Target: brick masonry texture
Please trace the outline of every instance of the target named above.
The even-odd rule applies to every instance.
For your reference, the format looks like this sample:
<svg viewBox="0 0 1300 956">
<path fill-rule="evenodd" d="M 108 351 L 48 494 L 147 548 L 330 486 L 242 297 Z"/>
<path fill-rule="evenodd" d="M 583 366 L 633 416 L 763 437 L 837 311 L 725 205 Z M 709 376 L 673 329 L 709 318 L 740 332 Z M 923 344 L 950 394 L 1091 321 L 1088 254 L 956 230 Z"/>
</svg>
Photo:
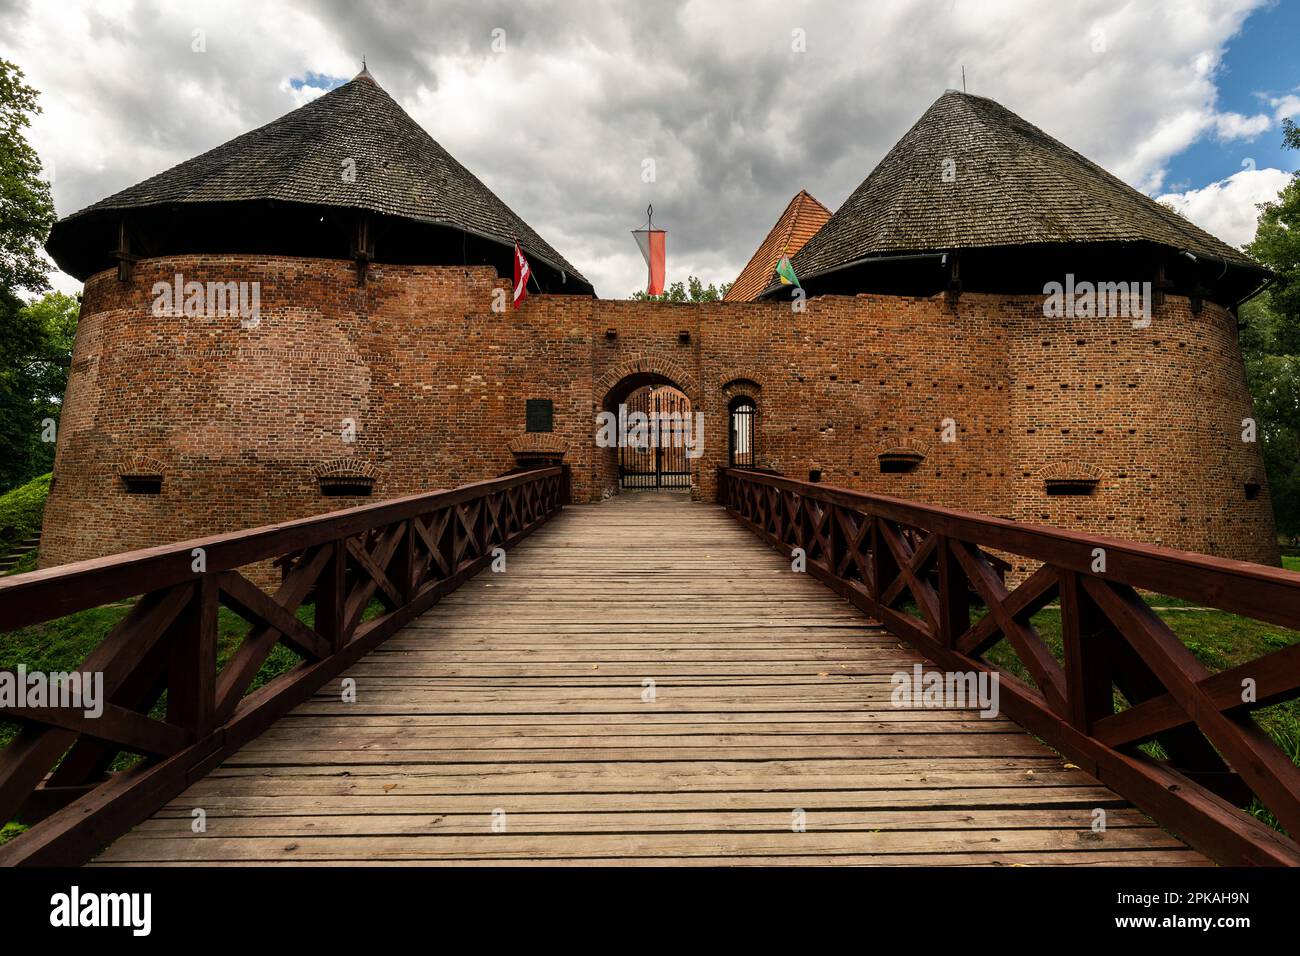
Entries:
<svg viewBox="0 0 1300 956">
<path fill-rule="evenodd" d="M 595 447 L 596 413 L 617 403 L 636 383 L 668 382 L 684 390 L 705 417 L 705 454 L 695 462 L 694 495 L 709 500 L 728 447 L 728 401 L 743 394 L 758 403 L 757 464 L 800 479 L 816 468 L 827 483 L 968 510 L 1275 565 L 1278 552 L 1258 445 L 1242 441 L 1242 419 L 1253 416 L 1231 313 L 1210 304 L 1194 315 L 1185 299 L 1170 297 L 1144 330 L 1127 320 L 1044 318 L 1040 297 L 964 294 L 954 307 L 942 297 L 822 296 L 794 314 L 788 303 L 663 304 L 534 294 L 516 311 L 492 312 L 494 290 L 510 290 L 490 267 L 372 265 L 362 286 L 351 262 L 304 258 L 208 255 L 142 259 L 127 284 L 108 271 L 88 279 L 59 434 L 54 483 L 45 515 L 41 559 L 45 566 L 331 511 L 366 499 L 321 496 L 317 476 L 345 458 L 374 480 L 374 498 L 395 497 L 492 477 L 516 466 L 515 449 L 539 444 L 525 439 L 525 401 L 537 397 L 554 401 L 554 433 L 545 442 L 564 449 L 578 501 L 593 501 L 618 489 L 615 452 Z M 184 281 L 260 283 L 261 316 L 256 328 L 245 328 L 237 315 L 153 315 L 153 284 Z M 162 463 L 161 495 L 128 494 L 119 475 L 123 465 L 142 458 Z M 910 473 L 881 473 L 878 454 L 902 449 L 924 456 Z M 1048 478 L 1096 481 L 1090 496 L 1048 496 Z M 952 419 L 956 441 L 943 442 L 944 419 Z M 348 420 L 355 422 L 355 442 L 344 441 Z"/>
</svg>

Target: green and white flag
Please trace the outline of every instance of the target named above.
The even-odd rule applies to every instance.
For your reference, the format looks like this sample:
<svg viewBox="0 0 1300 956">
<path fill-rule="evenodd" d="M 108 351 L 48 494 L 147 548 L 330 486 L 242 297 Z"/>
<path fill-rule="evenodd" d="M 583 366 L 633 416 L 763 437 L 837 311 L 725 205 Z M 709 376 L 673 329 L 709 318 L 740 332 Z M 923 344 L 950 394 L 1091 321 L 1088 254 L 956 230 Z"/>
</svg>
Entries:
<svg viewBox="0 0 1300 956">
<path fill-rule="evenodd" d="M 789 285 L 793 284 L 797 287 L 801 288 L 798 278 L 792 266 L 788 257 L 783 257 L 778 263 L 776 267 L 776 273 L 782 284 Z"/>
</svg>

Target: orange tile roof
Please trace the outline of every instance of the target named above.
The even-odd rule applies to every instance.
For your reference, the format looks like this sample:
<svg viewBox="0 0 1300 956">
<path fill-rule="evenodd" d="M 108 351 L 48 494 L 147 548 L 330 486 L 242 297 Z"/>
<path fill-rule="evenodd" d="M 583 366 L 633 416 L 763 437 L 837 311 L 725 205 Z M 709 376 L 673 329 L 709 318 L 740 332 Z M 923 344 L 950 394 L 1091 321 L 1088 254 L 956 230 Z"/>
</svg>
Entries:
<svg viewBox="0 0 1300 956">
<path fill-rule="evenodd" d="M 805 190 L 801 190 L 793 198 L 724 297 L 725 301 L 753 301 L 772 282 L 776 266 L 782 257 L 793 257 L 803 246 L 831 217 L 831 212 Z"/>
</svg>

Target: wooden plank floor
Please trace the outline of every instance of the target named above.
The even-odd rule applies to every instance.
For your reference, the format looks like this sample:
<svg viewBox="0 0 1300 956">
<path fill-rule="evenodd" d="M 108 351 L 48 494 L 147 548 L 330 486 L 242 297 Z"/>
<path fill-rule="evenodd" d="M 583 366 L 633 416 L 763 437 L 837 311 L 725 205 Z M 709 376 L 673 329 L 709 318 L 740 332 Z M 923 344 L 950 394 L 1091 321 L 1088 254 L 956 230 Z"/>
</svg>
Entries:
<svg viewBox="0 0 1300 956">
<path fill-rule="evenodd" d="M 673 493 L 630 492 L 602 505 L 570 508 L 509 555 L 506 574 L 483 573 L 351 668 L 358 700 L 344 704 L 336 681 L 102 854 L 97 863 L 312 864 L 640 863 L 645 864 L 1086 864 L 1205 865 L 1207 861 L 1005 719 L 980 719 L 974 711 L 899 710 L 890 706 L 890 674 L 923 660 L 817 582 L 799 573 L 720 510 Z M 206 833 L 191 832 L 194 809 L 206 812 Z M 1090 828 L 1097 807 L 1108 812 L 1104 834 Z M 807 829 L 792 826 L 801 809 Z"/>
</svg>

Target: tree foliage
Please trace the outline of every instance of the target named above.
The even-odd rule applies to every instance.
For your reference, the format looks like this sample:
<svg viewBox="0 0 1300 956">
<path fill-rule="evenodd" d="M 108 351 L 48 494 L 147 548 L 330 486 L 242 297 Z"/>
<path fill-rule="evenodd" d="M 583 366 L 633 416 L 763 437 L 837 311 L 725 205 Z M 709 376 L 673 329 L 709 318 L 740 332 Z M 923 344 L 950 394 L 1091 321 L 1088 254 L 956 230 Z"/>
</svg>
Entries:
<svg viewBox="0 0 1300 956">
<path fill-rule="evenodd" d="M 696 276 L 690 276 L 685 284 L 680 281 L 670 284 L 663 295 L 650 296 L 644 291 L 637 291 L 632 296 L 632 300 L 677 303 L 719 302 L 730 288 L 732 283 L 722 283 L 719 287 L 711 283 L 706 287 Z"/>
<path fill-rule="evenodd" d="M 1256 237 L 1245 250 L 1272 270 L 1275 277 L 1265 293 L 1242 307 L 1241 318 L 1245 324 L 1241 337 L 1241 349 L 1254 402 L 1263 454 L 1279 532 L 1290 537 L 1300 535 L 1300 172 L 1281 191 L 1276 200 L 1261 205 Z M 1289 119 L 1283 123 L 1286 147 L 1300 151 L 1300 129 Z"/>
<path fill-rule="evenodd" d="M 22 71 L 13 63 L 0 58 L 0 290 L 11 293 L 19 289 L 41 292 L 49 288 L 47 263 L 40 254 L 40 248 L 56 218 L 48 182 L 43 177 L 39 156 L 26 140 L 24 130 L 30 126 L 31 116 L 40 112 L 36 90 L 24 84 Z"/>
<path fill-rule="evenodd" d="M 38 109 L 36 91 L 23 82 L 23 73 L 16 65 L 0 58 L 0 449 L 0 492 L 51 469 L 54 447 L 44 421 L 57 418 L 64 391 L 79 304 L 74 298 L 56 293 L 26 304 L 20 293 L 38 293 L 49 289 L 49 266 L 40 251 L 56 216 L 48 183 L 43 179 L 40 159 L 23 134 Z"/>
<path fill-rule="evenodd" d="M 0 324 L 8 333 L 0 337 L 0 446 L 7 450 L 0 458 L 0 491 L 12 488 L 52 469 L 54 456 L 54 438 L 66 386 L 80 304 L 78 298 L 57 292 L 51 292 L 26 306 L 10 295 L 0 301 Z"/>
</svg>

